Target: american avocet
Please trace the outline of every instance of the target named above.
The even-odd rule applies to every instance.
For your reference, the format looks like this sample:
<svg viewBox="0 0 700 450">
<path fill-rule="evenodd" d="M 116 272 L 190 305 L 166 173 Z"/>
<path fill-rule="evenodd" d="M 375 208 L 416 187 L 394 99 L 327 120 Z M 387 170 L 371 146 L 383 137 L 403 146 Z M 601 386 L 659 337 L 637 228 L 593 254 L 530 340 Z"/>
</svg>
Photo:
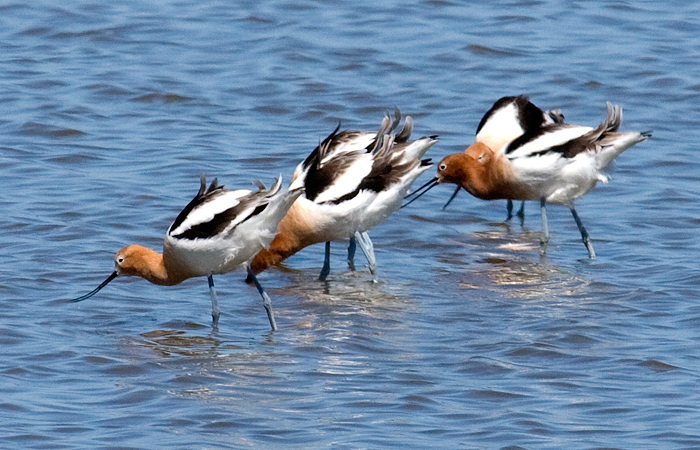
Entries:
<svg viewBox="0 0 700 450">
<path fill-rule="evenodd" d="M 258 282 L 248 263 L 255 254 L 271 242 L 276 232 L 277 224 L 292 204 L 304 191 L 301 183 L 292 184 L 289 189 L 282 187 L 280 177 L 269 190 L 257 181 L 258 191 L 240 190 L 230 191 L 218 185 L 215 178 L 207 190 L 204 176 L 202 176 L 200 188 L 196 196 L 179 214 L 166 233 L 162 254 L 139 245 L 130 245 L 120 250 L 115 257 L 115 271 L 92 292 L 70 301 L 75 302 L 84 300 L 94 295 L 117 276 L 138 276 L 158 285 L 175 285 L 189 278 L 204 276 L 208 277 L 212 306 L 213 327 L 218 325 L 220 312 L 212 275 L 226 273 L 244 266 L 248 266 L 248 273 L 262 297 L 272 329 L 277 329 L 270 299 Z"/>
<path fill-rule="evenodd" d="M 348 260 L 351 264 L 354 251 L 352 238 L 356 240 L 367 257 L 370 269 L 376 281 L 376 263 L 372 242 L 366 232 L 383 221 L 401 206 L 401 202 L 415 179 L 432 165 L 428 159 L 422 160 L 422 156 L 436 141 L 436 136 L 422 138 L 408 143 L 413 127 L 413 120 L 407 116 L 400 132 L 393 134 L 402 117 L 396 108 L 394 121 L 385 116 L 378 132 L 346 131 L 338 132 L 339 126 L 313 150 L 311 154 L 296 168 L 292 178 L 293 183 L 302 180 L 305 187 L 305 193 L 297 199 L 279 224 L 278 233 L 268 249 L 261 250 L 251 263 L 252 272 L 259 273 L 272 265 L 277 264 L 305 247 L 322 242 L 326 243 L 324 265 L 319 278 L 324 281 L 330 270 L 330 241 L 351 238 Z"/>
<path fill-rule="evenodd" d="M 607 118 L 596 128 L 574 125 L 558 122 L 537 127 L 506 143 L 498 149 L 493 149 L 481 142 L 477 142 L 468 147 L 465 152 L 446 156 L 438 165 L 437 176 L 429 187 L 439 183 L 454 183 L 481 199 L 540 200 L 542 224 L 541 251 L 545 250 L 549 237 L 545 206 L 547 202 L 569 206 L 591 258 L 596 257 L 589 237 L 574 207 L 574 200 L 590 191 L 598 181 L 606 182 L 608 178 L 601 172 L 621 152 L 651 136 L 651 132 L 617 132 L 622 120 L 622 109 L 607 102 Z"/>
<path fill-rule="evenodd" d="M 475 142 L 479 142 L 484 144 L 494 151 L 501 149 L 505 144 L 527 133 L 533 133 L 538 129 L 544 126 L 564 122 L 564 117 L 559 109 L 543 111 L 532 103 L 524 94 L 519 96 L 509 96 L 499 99 L 482 118 L 476 130 Z M 507 220 L 512 219 L 513 204 L 512 199 L 507 199 Z M 453 194 L 443 208 L 447 207 L 462 188 L 458 185 Z M 522 221 L 524 217 L 524 200 L 516 214 Z"/>
</svg>

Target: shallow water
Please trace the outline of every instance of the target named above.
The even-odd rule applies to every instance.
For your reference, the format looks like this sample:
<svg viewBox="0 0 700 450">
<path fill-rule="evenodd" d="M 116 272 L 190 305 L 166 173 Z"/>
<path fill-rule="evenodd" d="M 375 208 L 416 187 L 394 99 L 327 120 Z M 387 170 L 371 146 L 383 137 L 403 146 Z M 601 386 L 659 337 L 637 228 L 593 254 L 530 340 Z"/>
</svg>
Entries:
<svg viewBox="0 0 700 450">
<path fill-rule="evenodd" d="M 0 192 L 0 345 L 0 440 L 6 448 L 393 448 L 399 443 L 408 448 L 700 448 L 700 390 L 699 187 L 700 8 L 693 2 L 654 3 L 525 1 L 472 4 L 437 0 L 406 2 L 326 2 L 293 0 L 265 2 L 55 2 L 6 3 L 0 7 L 0 173 L 4 188 Z M 528 204 L 524 223 L 505 221 L 505 201 L 483 202 L 461 193 L 447 210 L 440 209 L 452 190 L 440 186 L 372 231 L 380 272 L 375 286 L 366 270 L 347 271 L 344 243 L 334 244 L 331 276 L 326 284 L 317 282 L 324 246 L 309 247 L 259 278 L 272 296 L 280 331 L 271 333 L 255 289 L 243 283 L 243 272 L 216 277 L 222 314 L 219 330 L 212 332 L 207 284 L 199 278 L 168 289 L 134 279 L 118 279 L 92 299 L 75 305 L 55 301 L 87 293 L 111 272 L 113 252 L 133 241 L 159 249 L 168 224 L 197 191 L 200 172 L 230 187 L 248 187 L 253 179 L 289 178 L 295 165 L 341 120 L 344 127 L 374 130 L 394 105 L 415 118 L 415 135 L 441 135 L 427 155 L 437 160 L 470 144 L 481 115 L 501 96 L 525 93 L 541 108 L 561 108 L 569 122 L 596 125 L 604 118 L 606 99 L 624 106 L 623 130 L 654 130 L 654 137 L 618 157 L 610 178 L 576 204 L 599 257 L 590 261 L 567 209 L 549 207 L 551 241 L 545 258 L 538 253 L 539 209 Z"/>
</svg>

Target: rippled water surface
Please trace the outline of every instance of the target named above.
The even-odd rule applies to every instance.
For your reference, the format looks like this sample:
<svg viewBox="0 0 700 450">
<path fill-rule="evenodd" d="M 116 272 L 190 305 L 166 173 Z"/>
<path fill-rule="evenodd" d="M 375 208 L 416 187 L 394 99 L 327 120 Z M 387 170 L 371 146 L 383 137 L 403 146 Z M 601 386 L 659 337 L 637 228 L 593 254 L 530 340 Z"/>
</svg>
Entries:
<svg viewBox="0 0 700 450">
<path fill-rule="evenodd" d="M 162 1 L 148 2 L 6 2 L 0 5 L 0 340 L 0 441 L 3 448 L 63 449 L 242 448 L 552 448 L 700 448 L 700 303 L 699 274 L 700 9 L 695 2 L 463 2 L 435 0 L 392 2 L 286 0 L 268 1 Z M 324 246 L 309 247 L 259 278 L 273 297 L 280 331 L 271 334 L 257 292 L 236 272 L 216 278 L 222 310 L 220 329 L 212 331 L 208 290 L 203 278 L 165 289 L 138 279 L 119 278 L 92 299 L 75 305 L 56 301 L 89 292 L 113 270 L 113 252 L 131 242 L 159 249 L 167 226 L 197 191 L 200 172 L 230 187 L 249 187 L 253 179 L 289 178 L 296 164 L 341 120 L 344 127 L 373 130 L 394 105 L 415 118 L 415 135 L 441 135 L 427 155 L 437 160 L 472 143 L 478 120 L 497 98 L 526 92 L 542 108 L 561 108 L 570 122 L 597 126 L 609 100 L 624 106 L 623 130 L 654 130 L 653 138 L 620 155 L 611 169 L 611 180 L 576 203 L 599 257 L 589 260 L 567 208 L 549 207 L 551 242 L 546 257 L 539 256 L 539 208 L 528 204 L 524 223 L 505 221 L 505 201 L 483 202 L 462 193 L 445 212 L 441 208 L 452 190 L 440 186 L 372 231 L 380 269 L 376 286 L 358 256 L 358 272 L 347 270 L 344 242 L 334 244 L 330 281 L 317 282 Z"/>
</svg>

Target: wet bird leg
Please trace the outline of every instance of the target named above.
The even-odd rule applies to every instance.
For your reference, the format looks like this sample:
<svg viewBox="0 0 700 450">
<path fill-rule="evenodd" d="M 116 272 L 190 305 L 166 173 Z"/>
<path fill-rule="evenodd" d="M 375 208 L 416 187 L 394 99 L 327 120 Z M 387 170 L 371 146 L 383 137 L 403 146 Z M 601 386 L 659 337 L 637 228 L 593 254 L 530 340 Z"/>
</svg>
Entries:
<svg viewBox="0 0 700 450">
<path fill-rule="evenodd" d="M 509 221 L 513 216 L 512 212 L 513 210 L 513 201 L 509 199 L 507 201 L 507 216 L 506 221 Z M 524 221 L 524 208 L 525 202 L 523 201 L 522 200 L 520 208 L 517 212 L 516 215 L 520 218 L 521 222 L 521 226 Z"/>
<path fill-rule="evenodd" d="M 212 306 L 212 327 L 217 329 L 220 315 L 220 310 L 217 296 L 213 281 L 213 277 L 211 274 L 207 276 L 211 296 Z"/>
<path fill-rule="evenodd" d="M 249 265 L 247 268 L 248 275 L 253 282 L 255 286 L 260 294 L 263 300 L 263 305 L 267 313 L 270 324 L 272 331 L 276 331 L 277 329 L 274 313 L 272 307 L 272 303 L 270 298 L 266 292 L 265 292 L 254 273 Z"/>
<path fill-rule="evenodd" d="M 373 276 L 373 281 L 377 283 L 377 267 L 376 258 L 374 253 L 373 244 L 367 232 L 355 232 L 355 238 L 360 247 L 365 255 L 368 261 L 368 267 L 370 272 Z"/>
<path fill-rule="evenodd" d="M 323 266 L 319 277 L 319 281 L 325 281 L 330 271 L 330 252 L 331 244 L 329 240 L 325 245 L 325 257 Z"/>
<path fill-rule="evenodd" d="M 575 220 L 582 237 L 582 240 L 588 251 L 591 259 L 595 258 L 595 253 L 591 244 L 589 235 L 582 223 L 573 205 L 569 207 Z"/>
<path fill-rule="evenodd" d="M 507 202 L 507 216 L 506 221 L 509 221 L 512 217 L 513 204 L 512 200 L 508 199 Z"/>
<path fill-rule="evenodd" d="M 349 270 L 354 271 L 356 270 L 354 263 L 354 257 L 356 250 L 356 240 L 354 236 L 350 238 L 350 239 L 348 247 L 348 256 L 347 258 Z"/>
<path fill-rule="evenodd" d="M 542 232 L 540 242 L 540 250 L 541 254 L 544 254 L 549 238 L 548 225 L 547 221 L 546 208 L 546 200 L 543 196 L 540 200 L 541 212 L 542 228 Z"/>
</svg>

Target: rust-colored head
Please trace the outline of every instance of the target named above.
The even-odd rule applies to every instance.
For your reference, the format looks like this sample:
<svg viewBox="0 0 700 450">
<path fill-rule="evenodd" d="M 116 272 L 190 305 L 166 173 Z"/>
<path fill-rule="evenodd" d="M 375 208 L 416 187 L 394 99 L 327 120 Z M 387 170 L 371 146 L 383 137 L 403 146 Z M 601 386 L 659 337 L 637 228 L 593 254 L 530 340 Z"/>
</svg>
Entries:
<svg viewBox="0 0 700 450">
<path fill-rule="evenodd" d="M 138 245 L 129 245 L 118 251 L 114 258 L 116 271 L 119 276 L 138 276 L 147 280 L 155 284 L 167 285 L 176 284 L 175 280 L 169 279 L 168 274 L 165 268 L 162 255 L 148 248 Z"/>
<path fill-rule="evenodd" d="M 471 194 L 481 199 L 491 199 L 495 188 L 495 168 L 493 163 L 496 159 L 493 150 L 484 144 L 477 142 L 468 147 L 464 153 L 451 154 L 442 159 L 438 165 L 437 176 L 439 183 L 453 183 L 461 186 Z"/>
<path fill-rule="evenodd" d="M 143 268 L 146 264 L 144 256 L 149 249 L 146 248 L 139 245 L 130 245 L 123 248 L 117 252 L 114 258 L 115 268 L 119 276 L 139 276 L 139 273 L 143 271 Z"/>
<path fill-rule="evenodd" d="M 185 278 L 176 278 L 169 276 L 164 264 L 162 255 L 152 250 L 139 245 L 130 245 L 121 249 L 115 256 L 115 271 L 104 281 L 99 286 L 89 293 L 77 298 L 69 300 L 71 302 L 80 302 L 93 296 L 114 279 L 120 276 L 139 276 L 155 284 L 166 285 L 172 285 L 180 282 Z"/>
</svg>

